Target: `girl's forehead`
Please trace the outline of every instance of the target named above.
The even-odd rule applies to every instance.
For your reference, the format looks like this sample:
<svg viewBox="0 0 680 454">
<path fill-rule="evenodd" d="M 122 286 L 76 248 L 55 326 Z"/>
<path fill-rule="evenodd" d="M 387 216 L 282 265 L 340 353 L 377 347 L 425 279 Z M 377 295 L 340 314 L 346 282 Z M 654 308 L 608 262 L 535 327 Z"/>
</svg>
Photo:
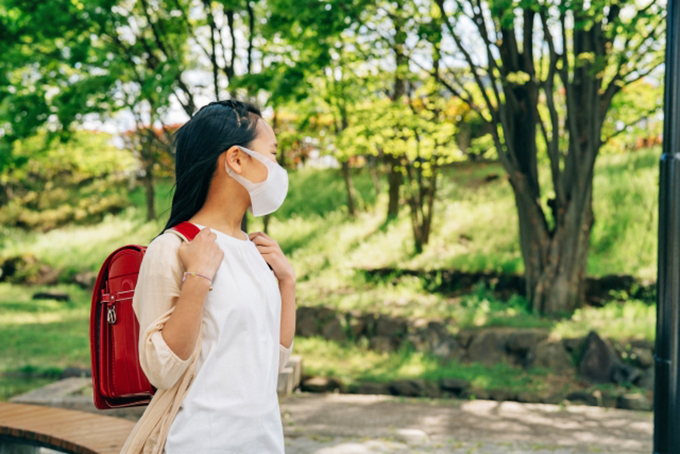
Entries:
<svg viewBox="0 0 680 454">
<path fill-rule="evenodd" d="M 272 127 L 263 119 L 259 116 L 257 124 L 257 127 L 262 135 L 262 137 L 272 142 L 276 141 L 276 137 Z"/>
</svg>

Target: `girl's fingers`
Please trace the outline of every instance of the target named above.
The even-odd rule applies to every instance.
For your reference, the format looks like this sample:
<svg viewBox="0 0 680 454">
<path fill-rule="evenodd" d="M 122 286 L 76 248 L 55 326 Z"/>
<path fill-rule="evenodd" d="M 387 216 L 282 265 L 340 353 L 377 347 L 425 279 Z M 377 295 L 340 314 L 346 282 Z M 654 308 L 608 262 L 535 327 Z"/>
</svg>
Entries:
<svg viewBox="0 0 680 454">
<path fill-rule="evenodd" d="M 267 246 L 257 245 L 258 249 L 261 254 L 275 253 L 278 252 L 278 249 L 272 246 Z"/>
<path fill-rule="evenodd" d="M 273 242 L 273 240 L 258 236 L 259 237 L 256 237 L 252 240 L 254 244 L 260 245 L 258 244 L 271 245 Z"/>
</svg>

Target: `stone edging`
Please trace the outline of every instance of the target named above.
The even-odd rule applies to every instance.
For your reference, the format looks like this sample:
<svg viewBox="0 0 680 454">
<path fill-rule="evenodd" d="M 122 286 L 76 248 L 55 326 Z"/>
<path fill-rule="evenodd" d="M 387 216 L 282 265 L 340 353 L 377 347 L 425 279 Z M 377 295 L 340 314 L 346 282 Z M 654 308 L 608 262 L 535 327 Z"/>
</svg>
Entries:
<svg viewBox="0 0 680 454">
<path fill-rule="evenodd" d="M 449 319 L 429 321 L 422 319 L 413 320 L 381 314 L 352 311 L 344 313 L 322 306 L 303 306 L 296 309 L 296 335 L 301 337 L 320 336 L 328 340 L 340 342 L 367 340 L 369 349 L 382 352 L 397 350 L 407 342 L 417 351 L 427 352 L 444 360 L 456 360 L 466 363 L 476 362 L 489 366 L 501 362 L 524 368 L 543 367 L 558 373 L 569 373 L 589 384 L 633 385 L 647 390 L 647 395 L 616 391 L 573 392 L 566 395 L 537 396 L 526 393 L 513 394 L 505 390 L 483 390 L 470 388 L 470 384 L 454 378 L 442 380 L 438 383 L 428 383 L 420 379 L 402 380 L 384 384 L 360 383 L 344 386 L 338 379 L 315 377 L 303 377 L 302 390 L 321 392 L 329 391 L 438 397 L 447 395 L 465 398 L 472 397 L 499 400 L 514 400 L 533 403 L 559 403 L 565 399 L 593 405 L 633 409 L 651 409 L 650 393 L 654 383 L 654 344 L 648 341 L 638 340 L 619 342 L 602 339 L 594 330 L 582 338 L 553 339 L 547 329 L 505 328 L 486 328 L 463 330 L 454 334 L 446 327 L 451 325 Z"/>
</svg>

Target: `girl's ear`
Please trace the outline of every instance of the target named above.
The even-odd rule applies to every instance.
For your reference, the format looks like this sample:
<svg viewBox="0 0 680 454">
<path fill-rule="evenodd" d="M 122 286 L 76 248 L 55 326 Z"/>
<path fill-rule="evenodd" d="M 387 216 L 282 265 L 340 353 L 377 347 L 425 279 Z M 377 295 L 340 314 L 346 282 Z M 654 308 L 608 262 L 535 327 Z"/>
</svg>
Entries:
<svg viewBox="0 0 680 454">
<path fill-rule="evenodd" d="M 226 150 L 223 154 L 223 166 L 230 166 L 231 170 L 232 170 L 240 174 L 242 170 L 241 166 L 242 164 L 239 147 L 233 146 Z M 231 162 L 232 166 L 229 165 Z M 227 168 L 225 167 L 225 172 Z"/>
</svg>

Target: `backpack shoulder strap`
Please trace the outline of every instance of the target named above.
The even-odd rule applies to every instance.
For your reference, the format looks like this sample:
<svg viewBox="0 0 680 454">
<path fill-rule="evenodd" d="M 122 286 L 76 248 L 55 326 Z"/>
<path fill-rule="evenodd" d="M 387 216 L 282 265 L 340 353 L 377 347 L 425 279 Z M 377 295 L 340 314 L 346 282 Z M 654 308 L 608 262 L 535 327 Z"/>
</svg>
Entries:
<svg viewBox="0 0 680 454">
<path fill-rule="evenodd" d="M 185 241 L 188 242 L 192 241 L 196 235 L 200 232 L 200 228 L 194 224 L 188 221 L 184 221 L 164 231 L 170 231 L 176 234 Z"/>
</svg>

